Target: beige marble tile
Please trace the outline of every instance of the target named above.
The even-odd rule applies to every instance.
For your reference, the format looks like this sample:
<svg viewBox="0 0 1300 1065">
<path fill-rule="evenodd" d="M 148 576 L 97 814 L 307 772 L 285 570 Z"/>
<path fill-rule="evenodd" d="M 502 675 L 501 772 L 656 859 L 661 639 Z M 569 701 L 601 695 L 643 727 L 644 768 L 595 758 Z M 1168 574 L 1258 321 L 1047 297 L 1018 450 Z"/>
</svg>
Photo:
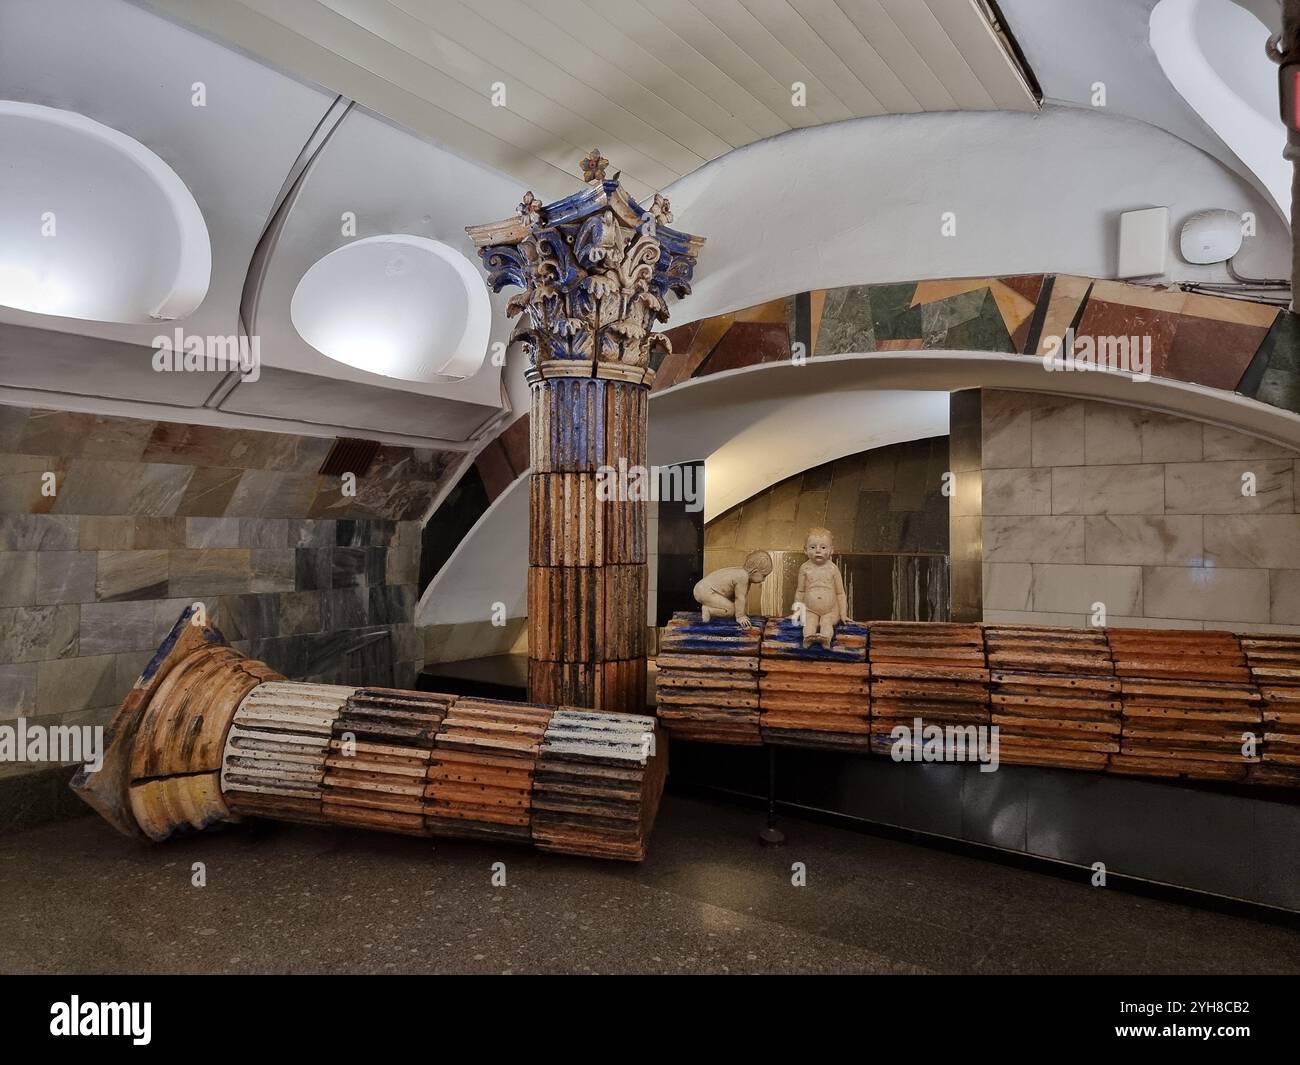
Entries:
<svg viewBox="0 0 1300 1065">
<path fill-rule="evenodd" d="M 766 527 L 767 533 L 767 541 L 763 547 L 771 549 L 798 550 L 802 548 L 809 527 L 817 522 L 769 521 Z M 852 545 L 851 525 L 845 528 L 841 521 L 830 526 L 835 543 L 841 545 Z"/>
<path fill-rule="evenodd" d="M 705 543 L 707 547 L 729 548 L 736 547 L 741 525 L 741 509 L 733 508 L 710 523 L 705 527 Z M 856 495 L 853 501 L 854 508 L 856 512 Z"/>
<path fill-rule="evenodd" d="M 1141 422 L 1141 461 L 1151 463 L 1200 461 L 1203 457 L 1203 424 L 1198 422 L 1150 411 L 1143 411 Z"/>
<path fill-rule="evenodd" d="M 1183 314 L 1219 321 L 1250 325 L 1266 329 L 1271 327 L 1280 312 L 1276 306 L 1229 298 L 1189 292 L 1182 308 Z"/>
<path fill-rule="evenodd" d="M 123 516 L 85 516 L 80 519 L 80 546 L 82 550 L 94 551 L 109 550 L 130 550 L 134 545 L 134 532 L 135 518 Z"/>
<path fill-rule="evenodd" d="M 1267 459 L 1252 459 L 1191 463 L 1170 463 L 1165 465 L 1164 488 L 1165 512 L 1171 514 L 1207 514 L 1289 513 L 1294 509 L 1292 464 L 1289 460 Z M 1243 474 L 1254 474 L 1255 495 L 1243 495 Z"/>
<path fill-rule="evenodd" d="M 446 660 L 444 656 L 446 645 L 450 640 L 454 626 L 448 625 L 428 625 L 420 628 L 424 644 L 424 658 L 426 662 L 438 662 Z"/>
<path fill-rule="evenodd" d="M 34 603 L 36 599 L 37 552 L 31 551 L 0 552 L 0 607 L 23 606 Z"/>
<path fill-rule="evenodd" d="M 1143 596 L 1144 612 L 1152 617 L 1180 618 L 1232 622 L 1269 622 L 1269 571 L 1258 569 L 1200 567 L 1143 567 Z"/>
<path fill-rule="evenodd" d="M 1030 610 L 1033 566 L 1027 563 L 1012 563 L 1008 564 L 986 563 L 983 567 L 983 602 L 986 615 L 989 610 Z"/>
<path fill-rule="evenodd" d="M 97 556 L 96 599 L 100 601 L 161 598 L 167 594 L 169 552 L 160 550 L 146 551 L 98 551 Z"/>
<path fill-rule="evenodd" d="M 991 516 L 982 519 L 984 552 L 983 559 L 987 562 L 1041 562 L 1082 563 L 1084 559 L 1084 524 L 1074 516 Z"/>
<path fill-rule="evenodd" d="M 824 526 L 826 514 L 828 492 L 823 491 L 804 492 L 798 499 L 797 508 L 793 524 L 805 532 L 811 527 Z M 783 525 L 788 519 L 779 518 L 774 511 L 770 509 L 768 519 L 770 538 L 772 524 Z M 782 537 L 784 532 L 778 532 L 777 536 Z"/>
<path fill-rule="evenodd" d="M 769 490 L 767 500 L 767 512 L 768 520 L 795 521 L 798 508 L 802 505 L 801 492 L 801 477 L 793 477 L 777 484 Z"/>
<path fill-rule="evenodd" d="M 1088 627 L 1088 615 L 1070 613 L 985 609 L 983 617 L 985 622 L 1016 625 L 1029 625 L 1054 626 L 1075 628 Z"/>
<path fill-rule="evenodd" d="M 1028 394 L 1001 390 L 984 390 L 981 397 L 982 443 L 982 463 L 985 468 L 1025 467 L 1031 464 L 1031 435 L 1032 409 Z"/>
<path fill-rule="evenodd" d="M 0 514 L 0 551 L 47 550 L 72 550 L 78 547 L 79 525 L 80 519 L 75 516 L 58 516 L 42 514 Z"/>
<path fill-rule="evenodd" d="M 1027 468 L 989 469 L 983 470 L 982 498 L 982 512 L 986 515 L 1046 515 L 1052 513 L 1052 469 L 1047 467 L 1031 467 Z M 961 475 L 959 475 L 957 489 L 961 489 Z"/>
<path fill-rule="evenodd" d="M 1084 462 L 1085 419 L 1085 402 L 1051 397 L 1039 397 L 1032 414 L 1031 466 L 1062 466 L 1079 465 Z"/>
<path fill-rule="evenodd" d="M 79 607 L 75 605 L 29 606 L 0 609 L 0 662 L 17 663 L 74 657 L 77 653 L 79 621 Z"/>
<path fill-rule="evenodd" d="M 1292 625 L 1300 625 L 1300 568 L 1275 570 L 1270 573 L 1270 622 L 1275 624 Z"/>
<path fill-rule="evenodd" d="M 1085 403 L 1085 426 L 1084 445 L 1085 463 L 1092 465 L 1109 465 L 1142 462 L 1142 428 L 1143 412 L 1135 408 L 1096 402 Z"/>
<path fill-rule="evenodd" d="M 1205 627 L 1203 621 L 1187 619 L 1156 618 L 1143 616 L 1117 616 L 1107 615 L 1107 627 L 1135 629 L 1167 629 L 1200 630 Z"/>
<path fill-rule="evenodd" d="M 156 632 L 154 602 L 146 600 L 84 604 L 81 613 L 80 642 L 79 650 L 82 655 L 89 656 L 148 650 L 159 643 Z"/>
<path fill-rule="evenodd" d="M 1189 294 L 1177 288 L 1162 288 L 1114 280 L 1097 280 L 1093 286 L 1089 300 L 1096 300 L 1133 307 L 1139 307 L 1173 313 L 1181 311 Z"/>
<path fill-rule="evenodd" d="M 243 593 L 251 591 L 252 577 L 251 552 L 247 549 L 188 549 L 168 552 L 168 594 L 172 597 L 181 597 Z"/>
<path fill-rule="evenodd" d="M 97 553 L 93 551 L 44 551 L 38 553 L 37 568 L 36 601 L 42 604 L 75 603 L 93 602 L 96 597 Z"/>
<path fill-rule="evenodd" d="M 37 711 L 41 714 L 63 714 L 74 711 L 111 704 L 125 693 L 118 688 L 115 655 L 106 654 L 98 656 L 48 661 L 41 662 L 38 671 L 37 694 Z"/>
<path fill-rule="evenodd" d="M 1207 564 L 1221 566 L 1300 569 L 1300 515 L 1251 514 L 1247 515 L 1206 515 L 1204 519 L 1205 529 L 1205 551 Z"/>
<path fill-rule="evenodd" d="M 746 554 L 746 550 L 742 548 L 711 548 L 706 545 L 704 553 L 704 570 L 707 572 L 731 566 L 738 566 L 742 564 Z"/>
<path fill-rule="evenodd" d="M 248 552 L 251 575 L 249 590 L 253 592 L 291 592 L 295 590 L 296 568 L 296 553 L 294 549 L 278 550 L 255 549 Z M 216 593 L 225 593 L 226 587 L 214 589 Z M 190 594 L 188 589 L 182 594 Z"/>
<path fill-rule="evenodd" d="M 82 515 L 115 515 L 124 511 L 133 515 L 164 516 L 174 514 L 193 472 L 193 466 L 113 461 L 99 461 L 89 458 L 73 459 L 54 508 L 56 513 Z"/>
<path fill-rule="evenodd" d="M 1259 438 L 1231 430 L 1206 424 L 1203 428 L 1204 451 L 1203 456 L 1206 461 L 1249 458 L 1295 458 L 1297 453 L 1289 449 Z"/>
<path fill-rule="evenodd" d="M 1163 513 L 1164 509 L 1164 467 L 1152 464 L 1132 465 L 1080 466 L 1060 466 L 1052 468 L 1052 512 L 1059 515 L 1112 514 L 1138 515 Z"/>
<path fill-rule="evenodd" d="M 39 664 L 35 662 L 25 663 L 0 664 L 0 721 L 13 719 L 21 715 L 31 714 L 36 708 L 36 689 Z"/>
<path fill-rule="evenodd" d="M 1054 281 L 1044 321 L 1037 354 L 1042 355 L 1048 350 L 1047 337 L 1063 337 L 1077 314 L 1079 307 L 1093 282 L 1087 278 L 1070 275 L 1057 275 Z"/>
<path fill-rule="evenodd" d="M 1205 553 L 1203 541 L 1203 518 L 1199 515 L 1091 515 L 1084 518 L 1085 561 L 1089 564 L 1143 565 L 1202 564 Z"/>
<path fill-rule="evenodd" d="M 1137 566 L 1112 566 L 1037 564 L 1032 567 L 1031 608 L 1036 611 L 1091 614 L 1096 603 L 1103 603 L 1107 614 L 1134 615 L 1142 613 L 1142 569 Z"/>
</svg>

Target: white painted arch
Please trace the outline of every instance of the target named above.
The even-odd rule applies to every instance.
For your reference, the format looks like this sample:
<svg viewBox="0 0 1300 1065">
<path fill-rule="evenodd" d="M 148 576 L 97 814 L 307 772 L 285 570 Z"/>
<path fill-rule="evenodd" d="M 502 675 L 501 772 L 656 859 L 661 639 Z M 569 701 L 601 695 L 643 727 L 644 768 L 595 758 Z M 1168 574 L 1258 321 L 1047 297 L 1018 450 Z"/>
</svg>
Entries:
<svg viewBox="0 0 1300 1065">
<path fill-rule="evenodd" d="M 801 366 L 785 363 L 762 364 L 686 381 L 651 397 L 649 461 L 660 465 L 701 458 L 706 462 L 706 518 L 713 516 L 797 472 L 865 449 L 946 433 L 949 391 L 980 387 L 1052 393 L 1140 407 L 1218 425 L 1300 450 L 1300 416 L 1226 391 L 1158 378 L 1139 383 L 1120 373 L 1046 372 L 1039 358 L 966 351 L 848 354 L 813 358 Z M 495 602 L 504 602 L 510 617 L 522 616 L 526 601 L 528 491 L 522 478 L 497 499 L 457 548 L 422 597 L 415 616 L 419 626 L 486 621 Z"/>
<path fill-rule="evenodd" d="M 1254 277 L 1288 276 L 1290 231 L 1271 203 L 1246 181 L 1197 147 L 1144 122 L 1097 111 L 1051 105 L 1035 116 L 1010 112 L 900 115 L 855 120 L 784 134 L 728 153 L 667 188 L 677 225 L 705 236 L 692 296 L 672 310 L 674 326 L 800 292 L 848 285 L 1045 272 L 1111 279 L 1116 275 L 1119 214 L 1138 207 L 1169 207 L 1168 281 L 1230 281 L 1224 267 L 1183 264 L 1177 252 L 1177 229 L 1188 215 L 1210 207 L 1255 213 L 1258 231 L 1239 255 L 1238 268 Z M 955 236 L 942 235 L 944 213 L 953 215 Z"/>
</svg>

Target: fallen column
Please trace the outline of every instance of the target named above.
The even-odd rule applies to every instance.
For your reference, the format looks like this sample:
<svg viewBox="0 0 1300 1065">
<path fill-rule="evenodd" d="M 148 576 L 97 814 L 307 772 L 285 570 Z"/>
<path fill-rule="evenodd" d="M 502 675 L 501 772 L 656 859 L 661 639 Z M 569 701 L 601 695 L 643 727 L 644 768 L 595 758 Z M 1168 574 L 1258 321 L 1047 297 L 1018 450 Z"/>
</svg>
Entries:
<svg viewBox="0 0 1300 1065">
<path fill-rule="evenodd" d="M 653 718 L 412 691 L 292 682 L 229 646 L 216 628 L 198 622 L 191 607 L 184 612 L 118 710 L 106 733 L 107 751 L 100 771 L 79 770 L 71 787 L 119 831 L 160 842 L 174 833 L 250 816 L 297 822 L 366 828 L 419 836 L 443 836 L 531 842 L 545 851 L 641 861 L 663 788 L 667 762 Z"/>
</svg>

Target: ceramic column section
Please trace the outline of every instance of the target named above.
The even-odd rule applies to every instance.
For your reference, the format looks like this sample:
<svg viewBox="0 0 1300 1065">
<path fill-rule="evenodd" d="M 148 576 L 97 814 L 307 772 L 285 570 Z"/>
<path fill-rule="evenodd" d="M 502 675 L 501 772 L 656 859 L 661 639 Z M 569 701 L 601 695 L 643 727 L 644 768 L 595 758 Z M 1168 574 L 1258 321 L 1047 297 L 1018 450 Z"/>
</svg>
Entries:
<svg viewBox="0 0 1300 1065">
<path fill-rule="evenodd" d="M 581 163 L 588 188 L 548 205 L 527 192 L 513 218 L 469 229 L 496 292 L 511 284 L 523 290 L 509 300 L 507 315 L 520 318 L 511 339 L 522 342 L 529 361 L 526 375 L 531 387 L 531 454 L 528 592 L 529 697 L 532 701 L 637 713 L 645 711 L 647 599 L 647 403 L 656 368 L 668 350 L 668 339 L 651 327 L 668 319 L 667 295 L 687 296 L 702 238 L 672 229 L 669 202 L 657 193 L 647 210 L 606 174 L 608 163 L 596 149 Z"/>
</svg>

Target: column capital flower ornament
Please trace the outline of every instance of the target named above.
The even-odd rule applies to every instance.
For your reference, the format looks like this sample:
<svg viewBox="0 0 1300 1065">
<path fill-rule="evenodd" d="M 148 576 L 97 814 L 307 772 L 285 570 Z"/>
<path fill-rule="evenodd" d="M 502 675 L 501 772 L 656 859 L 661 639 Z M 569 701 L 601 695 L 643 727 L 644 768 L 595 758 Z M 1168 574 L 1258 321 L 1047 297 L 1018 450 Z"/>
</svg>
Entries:
<svg viewBox="0 0 1300 1065">
<path fill-rule="evenodd" d="M 520 318 L 511 339 L 524 342 L 534 376 L 598 376 L 647 381 L 653 376 L 653 353 L 670 351 L 668 339 L 651 326 L 669 320 L 667 295 L 688 296 L 698 255 L 705 239 L 668 227 L 673 218 L 668 200 L 657 193 L 648 211 L 625 191 L 617 178 L 605 179 L 608 162 L 596 148 L 581 163 L 589 187 L 547 205 L 528 191 L 511 219 L 467 228 L 484 263 L 494 292 L 513 284 L 521 289 L 507 304 L 507 315 Z"/>
</svg>

